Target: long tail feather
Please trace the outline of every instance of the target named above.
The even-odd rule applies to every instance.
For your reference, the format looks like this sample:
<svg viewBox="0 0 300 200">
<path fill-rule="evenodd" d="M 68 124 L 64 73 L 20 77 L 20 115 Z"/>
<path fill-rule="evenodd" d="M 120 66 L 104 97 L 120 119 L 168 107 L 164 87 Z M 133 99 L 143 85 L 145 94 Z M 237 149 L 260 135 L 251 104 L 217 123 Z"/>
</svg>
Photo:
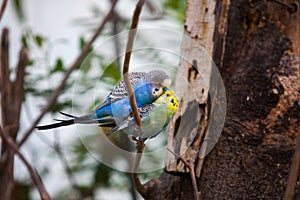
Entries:
<svg viewBox="0 0 300 200">
<path fill-rule="evenodd" d="M 76 116 L 68 114 L 63 112 L 58 112 L 61 114 L 71 118 L 78 118 Z"/>
<path fill-rule="evenodd" d="M 63 126 L 66 126 L 74 124 L 74 119 L 69 119 L 71 120 L 65 120 L 58 123 L 49 124 L 49 125 L 37 126 L 35 127 L 39 130 L 46 130 L 55 128 Z"/>
<path fill-rule="evenodd" d="M 80 117 L 74 116 L 63 112 L 59 112 L 63 115 L 73 118 L 74 119 L 64 120 L 58 119 L 54 119 L 54 120 L 59 122 L 41 126 L 37 126 L 35 127 L 39 130 L 46 130 L 56 128 L 58 127 L 71 125 L 76 123 L 81 124 L 92 124 L 99 123 L 99 126 L 104 127 L 113 127 L 115 126 L 115 122 L 114 118 L 108 116 L 101 118 L 91 118 L 91 116 L 87 115 L 85 115 Z"/>
</svg>

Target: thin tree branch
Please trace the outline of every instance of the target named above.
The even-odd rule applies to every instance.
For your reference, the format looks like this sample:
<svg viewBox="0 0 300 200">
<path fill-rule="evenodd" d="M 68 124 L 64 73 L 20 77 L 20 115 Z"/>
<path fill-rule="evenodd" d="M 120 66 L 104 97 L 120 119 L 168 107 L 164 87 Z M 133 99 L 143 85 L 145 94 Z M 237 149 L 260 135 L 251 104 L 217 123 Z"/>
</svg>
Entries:
<svg viewBox="0 0 300 200">
<path fill-rule="evenodd" d="M 54 104 L 64 87 L 67 81 L 71 74 L 75 69 L 79 67 L 82 61 L 89 52 L 92 45 L 96 39 L 102 31 L 106 23 L 109 21 L 113 14 L 113 11 L 116 5 L 117 1 L 118 0 L 115 0 L 112 4 L 110 9 L 108 13 L 105 17 L 92 37 L 89 41 L 83 48 L 79 55 L 71 66 L 66 72 L 64 78 L 63 78 L 58 86 L 50 97 L 48 101 L 48 104 L 44 107 L 39 115 L 34 121 L 31 126 L 24 135 L 22 139 L 20 141 L 18 145 L 20 147 L 28 138 L 37 125 L 43 117 L 51 108 Z"/>
<path fill-rule="evenodd" d="M 25 47 L 21 47 L 21 49 L 19 55 L 19 62 L 18 62 L 16 78 L 15 83 L 15 87 L 13 92 L 14 96 L 14 113 L 20 113 L 23 100 L 24 100 L 24 84 L 25 72 L 25 68 L 27 64 L 28 60 L 27 52 Z M 19 116 L 21 115 L 18 115 L 18 119 L 17 122 L 19 125 Z"/>
<path fill-rule="evenodd" d="M 146 5 L 151 13 L 151 14 L 155 14 L 157 11 L 156 7 L 151 0 L 149 0 L 145 2 Z"/>
<path fill-rule="evenodd" d="M 1 110 L 2 116 L 6 116 L 2 118 L 2 123 L 4 127 L 10 123 L 8 122 L 14 121 L 8 118 L 8 116 L 10 112 L 10 106 L 8 106 L 12 100 L 11 99 L 11 93 L 12 91 L 9 76 L 9 30 L 5 27 L 2 32 L 1 43 L 1 65 L 0 63 L 1 69 Z"/>
<path fill-rule="evenodd" d="M 123 79 L 125 83 L 128 93 L 128 95 L 130 99 L 130 103 L 134 116 L 134 118 L 138 127 L 138 132 L 140 137 L 142 135 L 142 131 L 141 126 L 142 128 L 142 122 L 138 111 L 134 94 L 134 91 L 130 82 L 129 75 L 129 68 L 131 55 L 133 47 L 134 41 L 136 35 L 137 27 L 139 20 L 140 13 L 145 0 L 139 0 L 139 1 L 136 6 L 133 16 L 129 34 L 128 37 L 126 48 L 126 50 L 123 67 Z"/>
<path fill-rule="evenodd" d="M 199 193 L 197 185 L 196 177 L 195 172 L 195 167 L 194 162 L 189 162 L 189 165 L 188 166 L 190 171 L 190 175 L 191 177 L 192 183 L 194 194 L 195 200 L 199 200 Z"/>
<path fill-rule="evenodd" d="M 137 147 L 136 158 L 134 163 L 133 174 L 133 179 L 135 183 L 136 188 L 141 195 L 145 198 L 146 198 L 147 189 L 142 185 L 140 180 L 138 176 L 138 170 L 142 157 L 145 146 L 144 141 L 140 140 L 136 140 L 137 144 L 136 149 Z"/>
<path fill-rule="evenodd" d="M 284 200 L 290 200 L 294 199 L 295 188 L 297 180 L 299 170 L 300 158 L 300 135 L 297 136 L 295 152 L 293 158 L 290 171 L 289 176 L 288 182 L 286 190 L 284 197 Z"/>
<path fill-rule="evenodd" d="M 34 183 L 36 186 L 40 194 L 42 200 L 50 200 L 50 196 L 48 194 L 40 177 L 37 171 L 33 168 L 20 151 L 17 145 L 11 137 L 3 130 L 1 126 L 0 127 L 0 134 L 3 139 L 9 146 L 19 157 L 24 164 L 28 170 Z"/>
<path fill-rule="evenodd" d="M 184 160 L 181 156 L 177 155 L 176 153 L 172 151 L 168 148 L 166 149 L 171 153 L 178 159 L 180 159 L 189 170 L 192 182 L 193 189 L 195 200 L 199 200 L 199 190 L 198 190 L 196 178 L 195 171 L 194 159 L 188 161 Z"/>
<path fill-rule="evenodd" d="M 0 11 L 0 22 L 6 9 L 7 4 L 8 0 L 3 0 L 2 3 Z"/>
<path fill-rule="evenodd" d="M 118 35 L 120 31 L 119 32 L 120 17 L 116 11 L 114 11 L 114 15 L 112 21 L 113 25 L 112 26 L 112 33 L 114 37 L 113 36 L 114 41 L 114 45 L 115 55 L 118 66 L 121 66 L 120 61 L 120 57 L 119 57 L 121 54 L 120 45 L 121 47 L 120 42 L 120 40 L 119 35 Z M 113 0 L 109 1 L 112 3 L 115 1 Z"/>
<path fill-rule="evenodd" d="M 145 196 L 146 192 L 146 190 L 141 183 L 137 173 L 140 162 L 142 158 L 142 154 L 145 146 L 144 142 L 141 138 L 142 134 L 143 134 L 142 127 L 142 122 L 138 111 L 134 94 L 134 91 L 130 82 L 129 75 L 129 68 L 131 55 L 133 47 L 134 41 L 136 35 L 137 27 L 139 20 L 140 13 L 144 3 L 145 3 L 145 0 L 139 0 L 136 6 L 132 19 L 130 30 L 128 37 L 125 56 L 123 66 L 123 79 L 128 92 L 129 100 L 130 98 L 130 103 L 134 117 L 135 121 L 137 125 L 139 137 L 139 140 L 135 141 L 137 142 L 137 153 L 134 165 L 133 172 L 133 179 L 135 183 L 137 189 L 139 193 L 143 196 Z"/>
</svg>

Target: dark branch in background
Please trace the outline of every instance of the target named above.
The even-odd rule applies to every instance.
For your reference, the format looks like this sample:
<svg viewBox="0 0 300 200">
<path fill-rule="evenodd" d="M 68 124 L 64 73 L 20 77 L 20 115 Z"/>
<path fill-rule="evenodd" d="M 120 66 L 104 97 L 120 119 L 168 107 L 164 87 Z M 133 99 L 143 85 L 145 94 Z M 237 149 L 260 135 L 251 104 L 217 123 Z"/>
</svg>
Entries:
<svg viewBox="0 0 300 200">
<path fill-rule="evenodd" d="M 23 103 L 25 93 L 24 88 L 25 71 L 25 67 L 26 67 L 28 61 L 28 57 L 27 52 L 25 47 L 23 46 L 20 51 L 19 58 L 19 62 L 18 62 L 16 78 L 15 82 L 14 95 L 14 112 L 16 113 L 20 113 L 21 111 L 22 101 Z M 19 118 L 14 122 L 18 124 L 19 124 Z"/>
<path fill-rule="evenodd" d="M 2 126 L 8 135 L 14 140 L 16 139 L 19 128 L 19 124 L 20 118 L 21 107 L 24 97 L 24 83 L 25 69 L 28 60 L 26 51 L 24 47 L 22 47 L 20 52 L 19 57 L 15 82 L 10 81 L 9 56 L 9 32 L 7 28 L 4 28 L 2 32 L 1 41 L 1 62 L 0 66 L 1 70 L 1 75 L 0 79 L 1 87 L 1 104 Z M 0 170 L 0 181 L 3 185 L 0 190 L 0 198 L 9 199 L 11 198 L 11 194 L 14 186 L 14 152 L 9 145 L 2 139 L 1 157 Z"/>
<path fill-rule="evenodd" d="M 133 47 L 135 36 L 137 31 L 137 27 L 139 20 L 140 13 L 144 3 L 145 3 L 145 0 L 139 0 L 136 6 L 132 19 L 130 30 L 128 37 L 126 48 L 126 52 L 124 60 L 123 69 L 123 79 L 125 83 L 128 93 L 128 95 L 130 99 L 130 103 L 134 117 L 135 121 L 137 125 L 139 137 L 139 140 L 136 140 L 137 144 L 137 153 L 134 165 L 133 172 L 133 177 L 136 187 L 136 188 L 140 194 L 145 198 L 146 190 L 141 183 L 139 179 L 137 171 L 141 160 L 143 151 L 145 146 L 143 140 L 141 140 L 141 137 L 143 133 L 142 130 L 142 123 L 137 107 L 133 89 L 129 78 L 129 71 L 130 59 Z"/>
<path fill-rule="evenodd" d="M 0 22 L 2 18 L 6 8 L 8 0 L 3 0 L 2 3 L 0 10 Z"/>
<path fill-rule="evenodd" d="M 284 197 L 284 200 L 289 200 L 294 199 L 295 188 L 297 180 L 299 170 L 300 158 L 300 135 L 297 136 L 295 152 L 293 158 L 289 175 L 288 183 Z"/>
<path fill-rule="evenodd" d="M 118 66 L 121 66 L 120 61 L 121 50 L 120 49 L 120 39 L 118 34 L 120 33 L 119 27 L 121 20 L 121 19 L 117 12 L 115 11 L 113 11 L 112 26 L 112 33 L 114 37 L 113 36 L 114 41 L 115 55 L 117 62 Z M 112 3 L 115 1 L 113 0 L 109 1 Z"/>
<path fill-rule="evenodd" d="M 14 115 L 10 109 L 11 107 L 10 102 L 12 102 L 11 97 L 11 83 L 9 77 L 9 32 L 7 28 L 2 29 L 1 42 L 1 48 L 0 70 L 1 100 L 1 110 L 2 122 L 1 120 L 2 125 L 7 131 L 12 132 L 13 127 L 11 124 L 12 118 Z M 0 187 L 0 199 L 9 199 L 11 196 L 13 188 L 13 166 L 14 162 L 13 151 L 10 149 L 8 144 L 3 140 L 1 141 L 1 151 L 0 174 L 0 182 L 4 187 Z M 11 133 L 14 134 L 16 133 Z"/>
<path fill-rule="evenodd" d="M 4 127 L 7 123 L 7 117 L 9 106 L 7 106 L 11 101 L 10 96 L 11 98 L 11 88 L 9 76 L 9 32 L 7 28 L 4 28 L 2 32 L 1 41 L 1 55 L 0 53 L 1 58 L 0 63 L 1 61 L 0 68 L 1 68 L 0 75 L 1 75 L 0 79 L 1 83 L 0 82 L 1 88 L 1 115 L 6 117 L 2 117 L 2 123 Z M 2 150 L 3 151 L 4 147 Z"/>
<path fill-rule="evenodd" d="M 39 175 L 37 172 L 30 164 L 19 150 L 18 146 L 17 145 L 11 137 L 3 130 L 1 126 L 0 127 L 0 134 L 3 139 L 10 147 L 19 157 L 24 164 L 28 170 L 34 183 L 36 186 L 40 194 L 42 200 L 50 200 L 50 198 Z"/>
<path fill-rule="evenodd" d="M 151 0 L 147 0 L 145 3 L 147 7 L 151 13 L 151 14 L 155 14 L 157 11 L 156 7 L 154 6 L 152 1 Z"/>
<path fill-rule="evenodd" d="M 102 31 L 105 25 L 110 19 L 113 15 L 113 12 L 116 5 L 117 1 L 115 0 L 112 4 L 110 9 L 108 13 L 105 17 L 96 31 L 92 37 L 89 41 L 83 48 L 79 55 L 71 66 L 66 72 L 64 77 L 58 86 L 50 97 L 48 101 L 48 104 L 44 107 L 39 115 L 32 124 L 31 126 L 20 141 L 18 145 L 20 147 L 28 138 L 37 125 L 43 117 L 51 108 L 54 104 L 64 87 L 68 79 L 73 71 L 80 66 L 81 63 L 86 56 L 89 52 L 91 48 L 93 43 L 97 38 Z"/>
</svg>

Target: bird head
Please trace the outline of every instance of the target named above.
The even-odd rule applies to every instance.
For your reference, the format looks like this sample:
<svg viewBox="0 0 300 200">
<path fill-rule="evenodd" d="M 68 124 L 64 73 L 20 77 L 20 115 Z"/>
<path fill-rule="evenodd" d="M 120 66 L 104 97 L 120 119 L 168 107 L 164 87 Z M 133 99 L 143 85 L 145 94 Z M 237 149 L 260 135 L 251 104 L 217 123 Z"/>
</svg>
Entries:
<svg viewBox="0 0 300 200">
<path fill-rule="evenodd" d="M 172 115 L 176 113 L 178 109 L 178 100 L 174 92 L 175 91 L 170 90 L 166 90 L 164 94 L 159 98 L 155 101 L 155 104 L 166 105 L 166 110 Z"/>
<path fill-rule="evenodd" d="M 153 87 L 152 89 L 152 93 L 155 98 L 157 98 L 161 96 L 165 91 L 167 89 L 170 87 L 172 82 L 169 76 L 164 71 L 160 70 L 152 70 L 145 75 L 144 80 L 149 83 L 151 83 Z"/>
<path fill-rule="evenodd" d="M 151 83 L 159 86 L 168 88 L 170 87 L 172 82 L 170 78 L 167 73 L 161 70 L 153 70 L 144 75 L 144 79 L 149 83 Z"/>
</svg>

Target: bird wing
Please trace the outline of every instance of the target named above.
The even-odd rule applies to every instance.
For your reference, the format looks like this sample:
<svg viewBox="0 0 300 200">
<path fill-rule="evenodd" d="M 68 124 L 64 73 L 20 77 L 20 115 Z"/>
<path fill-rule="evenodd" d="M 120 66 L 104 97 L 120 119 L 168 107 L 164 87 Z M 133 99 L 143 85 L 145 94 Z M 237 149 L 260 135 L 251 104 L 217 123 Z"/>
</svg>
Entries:
<svg viewBox="0 0 300 200">
<path fill-rule="evenodd" d="M 129 116 L 124 120 L 118 124 L 106 134 L 108 136 L 116 132 L 124 129 L 128 127 L 136 125 L 135 124 L 135 122 L 134 117 L 132 111 Z M 152 104 L 147 104 L 138 109 L 139 113 L 142 121 L 145 121 L 150 114 L 155 105 Z"/>
<path fill-rule="evenodd" d="M 110 92 L 108 96 L 106 97 L 105 101 L 96 107 L 95 110 L 100 109 L 110 104 L 123 98 L 128 95 L 124 80 L 121 80 L 118 85 L 114 88 L 114 90 Z M 129 73 L 129 78 L 133 87 L 135 87 L 140 80 L 145 76 L 146 72 L 133 72 Z"/>
</svg>

